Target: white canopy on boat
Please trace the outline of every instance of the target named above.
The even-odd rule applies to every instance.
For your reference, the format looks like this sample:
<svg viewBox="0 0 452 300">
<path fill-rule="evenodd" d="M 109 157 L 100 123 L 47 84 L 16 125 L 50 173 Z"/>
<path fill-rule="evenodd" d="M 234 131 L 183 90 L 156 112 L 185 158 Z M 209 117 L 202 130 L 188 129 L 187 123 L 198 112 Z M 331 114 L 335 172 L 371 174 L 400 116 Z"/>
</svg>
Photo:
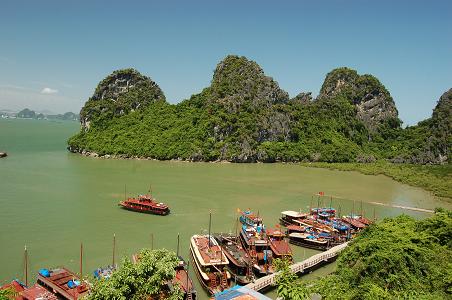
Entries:
<svg viewBox="0 0 452 300">
<path fill-rule="evenodd" d="M 308 214 L 304 213 L 293 211 L 284 211 L 280 213 L 283 215 L 284 215 L 294 218 L 300 218 L 308 216 L 306 215 Z"/>
</svg>

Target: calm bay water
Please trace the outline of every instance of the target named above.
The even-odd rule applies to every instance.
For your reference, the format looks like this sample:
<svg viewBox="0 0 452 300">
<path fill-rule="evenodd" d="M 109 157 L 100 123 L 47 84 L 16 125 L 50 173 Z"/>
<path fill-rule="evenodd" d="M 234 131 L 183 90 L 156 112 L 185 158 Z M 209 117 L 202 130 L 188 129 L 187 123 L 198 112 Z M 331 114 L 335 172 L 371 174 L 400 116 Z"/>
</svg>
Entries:
<svg viewBox="0 0 452 300">
<path fill-rule="evenodd" d="M 207 231 L 209 211 L 213 212 L 212 231 L 234 232 L 237 208 L 259 211 L 268 227 L 277 223 L 281 210 L 306 210 L 310 204 L 312 195 L 320 191 L 342 198 L 333 200 L 333 206 L 340 207 L 343 213 L 350 212 L 354 202 L 355 210 L 360 210 L 361 202 L 367 216 L 372 217 L 374 209 L 378 218 L 404 213 L 420 218 L 429 214 L 367 204 L 372 201 L 383 203 L 430 209 L 441 206 L 451 209 L 452 205 L 434 197 L 427 191 L 398 183 L 384 176 L 368 176 L 353 172 L 344 172 L 302 167 L 295 164 L 230 164 L 165 162 L 138 160 L 113 160 L 90 158 L 68 153 L 65 148 L 67 138 L 79 130 L 79 125 L 74 122 L 58 122 L 27 120 L 0 120 L 0 151 L 8 151 L 9 157 L 0 160 L 0 284 L 23 276 L 23 249 L 26 244 L 29 251 L 29 265 L 30 275 L 34 275 L 42 267 L 66 266 L 78 272 L 80 241 L 84 246 L 84 273 L 90 273 L 97 267 L 111 263 L 113 233 L 117 238 L 117 256 L 129 256 L 144 247 L 151 247 L 151 233 L 154 237 L 154 248 L 164 247 L 175 250 L 177 243 L 177 233 L 181 235 L 181 253 L 188 259 L 188 241 L 192 234 Z M 155 197 L 171 206 L 171 214 L 165 217 L 134 213 L 120 209 L 116 203 L 124 197 L 125 184 L 129 196 L 147 192 L 151 183 Z M 293 246 L 295 257 L 298 261 L 316 252 Z M 322 275 L 331 271 L 335 265 L 330 265 L 314 272 L 309 278 Z M 201 299 L 208 298 L 198 284 L 198 292 Z"/>
</svg>

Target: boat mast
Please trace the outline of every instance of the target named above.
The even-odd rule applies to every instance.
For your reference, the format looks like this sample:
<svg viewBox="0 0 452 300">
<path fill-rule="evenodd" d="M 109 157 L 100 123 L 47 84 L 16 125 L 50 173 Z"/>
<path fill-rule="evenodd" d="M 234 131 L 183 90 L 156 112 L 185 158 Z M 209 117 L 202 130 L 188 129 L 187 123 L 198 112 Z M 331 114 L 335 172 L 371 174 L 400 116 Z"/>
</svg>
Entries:
<svg viewBox="0 0 452 300">
<path fill-rule="evenodd" d="M 318 199 L 317 203 L 318 201 L 317 206 L 317 214 L 316 219 L 318 216 L 320 204 L 320 192 L 318 195 Z"/>
<path fill-rule="evenodd" d="M 236 218 L 235 227 L 235 235 L 237 239 L 238 237 L 238 227 L 239 217 Z"/>
<path fill-rule="evenodd" d="M 115 233 L 113 236 L 113 247 L 112 262 L 113 268 L 115 268 L 115 254 L 116 240 Z"/>
<path fill-rule="evenodd" d="M 311 212 L 313 199 L 313 195 L 312 194 L 309 208 L 309 213 L 308 211 L 309 215 Z"/>
<path fill-rule="evenodd" d="M 26 245 L 25 244 L 24 251 L 24 261 L 25 267 L 24 265 L 25 271 L 25 285 L 28 286 L 28 253 Z"/>
<path fill-rule="evenodd" d="M 187 274 L 186 278 L 187 276 L 187 288 L 186 293 L 187 291 L 187 297 L 189 292 L 190 294 L 191 292 L 191 288 L 189 286 L 189 272 L 190 260 L 188 260 L 187 263 L 187 268 L 186 270 Z"/>
<path fill-rule="evenodd" d="M 363 203 L 361 199 L 361 213 L 360 211 L 361 217 L 363 217 Z"/>
<path fill-rule="evenodd" d="M 177 239 L 177 257 L 179 257 L 179 251 L 180 237 L 179 233 L 178 232 Z"/>
<path fill-rule="evenodd" d="M 209 213 L 209 223 L 208 238 L 208 243 L 210 249 L 211 246 L 211 210 Z"/>
<path fill-rule="evenodd" d="M 80 280 L 82 283 L 83 277 L 83 266 L 82 268 L 83 264 L 83 245 L 81 241 L 80 248 Z"/>
<path fill-rule="evenodd" d="M 330 210 L 332 208 L 332 204 L 333 198 L 334 197 L 330 196 Z"/>
</svg>

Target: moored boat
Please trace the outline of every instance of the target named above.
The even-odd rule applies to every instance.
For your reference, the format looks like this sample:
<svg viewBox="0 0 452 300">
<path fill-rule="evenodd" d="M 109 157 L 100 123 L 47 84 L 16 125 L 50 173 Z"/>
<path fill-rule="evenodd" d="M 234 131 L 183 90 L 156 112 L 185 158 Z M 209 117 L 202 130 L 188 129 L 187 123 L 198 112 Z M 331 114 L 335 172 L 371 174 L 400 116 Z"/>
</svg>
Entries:
<svg viewBox="0 0 452 300">
<path fill-rule="evenodd" d="M 249 210 L 245 211 L 240 211 L 241 215 L 240 218 L 240 222 L 249 226 L 252 226 L 257 225 L 262 223 L 262 218 L 259 217 L 259 214 L 257 215 L 254 214 Z"/>
<path fill-rule="evenodd" d="M 225 267 L 230 263 L 218 243 L 211 235 L 193 235 L 190 240 L 190 251 L 194 264 L 194 268 L 200 282 L 205 289 L 212 295 L 222 291 L 230 287 L 231 283 L 231 276 Z"/>
<path fill-rule="evenodd" d="M 231 274 L 231 278 L 236 284 L 245 285 L 251 282 L 254 278 L 252 267 L 252 260 L 251 258 L 240 242 L 238 237 L 234 235 L 222 234 L 215 234 L 214 236 L 217 240 L 222 248 L 225 254 L 229 261 L 229 265 L 226 267 Z"/>
<path fill-rule="evenodd" d="M 256 275 L 260 277 L 273 273 L 274 271 L 272 264 L 273 253 L 270 248 L 270 244 L 268 239 L 265 234 L 263 225 L 253 227 L 251 226 L 243 225 L 240 234 L 240 239 L 243 246 L 251 257 L 253 264 L 253 268 Z"/>
<path fill-rule="evenodd" d="M 282 213 L 281 211 L 280 224 L 284 226 L 293 225 L 299 225 L 299 220 L 306 218 L 308 215 L 309 214 L 293 211 L 283 211 Z"/>
<path fill-rule="evenodd" d="M 348 216 L 344 216 L 342 219 L 343 222 L 350 224 L 352 228 L 356 230 L 360 230 L 366 227 L 367 226 L 356 219 L 352 217 Z"/>
<path fill-rule="evenodd" d="M 80 280 L 80 279 L 76 274 L 65 268 L 58 268 L 54 269 L 43 269 L 39 270 L 37 279 L 37 283 L 41 286 L 57 295 L 58 298 L 70 300 L 78 299 L 83 297 L 87 295 L 89 291 L 88 285 Z"/>
<path fill-rule="evenodd" d="M 309 233 L 293 232 L 289 234 L 289 242 L 295 245 L 318 250 L 322 250 L 322 251 L 326 250 L 330 248 L 330 244 L 328 240 L 323 238 L 317 237 Z"/>
<path fill-rule="evenodd" d="M 5 152 L 0 152 L 0 158 L 7 157 L 7 153 Z"/>
<path fill-rule="evenodd" d="M 198 297 L 197 296 L 196 290 L 192 281 L 188 273 L 188 266 L 184 260 L 181 256 L 177 256 L 179 257 L 179 261 L 177 267 L 175 268 L 176 274 L 172 282 L 173 285 L 178 285 L 182 291 L 184 295 L 184 300 L 188 300 L 190 299 L 194 300 Z"/>
<path fill-rule="evenodd" d="M 126 200 L 120 201 L 118 205 L 125 209 L 137 212 L 147 213 L 161 215 L 168 215 L 170 212 L 169 206 L 161 202 L 157 202 L 155 198 L 150 194 L 143 195 L 139 195 L 135 198 L 127 198 Z"/>
<path fill-rule="evenodd" d="M 273 258 L 277 258 L 289 260 L 291 262 L 293 261 L 293 257 L 292 250 L 290 247 L 289 243 L 285 240 L 286 234 L 279 229 L 277 228 L 275 229 L 266 229 L 266 233 L 268 237 L 270 245 L 271 250 L 273 251 Z"/>
</svg>

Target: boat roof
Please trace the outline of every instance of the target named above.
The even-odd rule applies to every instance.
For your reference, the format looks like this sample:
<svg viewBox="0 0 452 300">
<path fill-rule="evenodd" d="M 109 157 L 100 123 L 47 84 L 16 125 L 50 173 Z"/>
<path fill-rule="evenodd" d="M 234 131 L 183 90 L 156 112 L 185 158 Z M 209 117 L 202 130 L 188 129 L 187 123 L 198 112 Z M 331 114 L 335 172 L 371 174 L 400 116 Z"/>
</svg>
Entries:
<svg viewBox="0 0 452 300">
<path fill-rule="evenodd" d="M 36 284 L 31 287 L 26 289 L 22 292 L 20 294 L 24 299 L 28 299 L 33 300 L 37 299 L 42 300 L 58 300 L 57 296 L 47 290 L 43 287 L 37 284 Z"/>
<path fill-rule="evenodd" d="M 202 266 L 217 265 L 227 265 L 229 262 L 218 243 L 211 235 L 210 238 L 210 246 L 209 243 L 209 236 L 203 235 L 194 235 L 191 239 L 191 244 L 194 251 L 196 255 L 198 260 Z"/>
<path fill-rule="evenodd" d="M 303 213 L 289 210 L 288 211 L 284 211 L 280 213 L 282 214 L 290 217 L 296 218 L 305 217 L 309 214 L 305 213 Z"/>
<path fill-rule="evenodd" d="M 214 299 L 217 300 L 270 300 L 272 299 L 258 292 L 244 286 L 237 285 L 233 287 L 222 292 L 215 294 Z"/>
</svg>

